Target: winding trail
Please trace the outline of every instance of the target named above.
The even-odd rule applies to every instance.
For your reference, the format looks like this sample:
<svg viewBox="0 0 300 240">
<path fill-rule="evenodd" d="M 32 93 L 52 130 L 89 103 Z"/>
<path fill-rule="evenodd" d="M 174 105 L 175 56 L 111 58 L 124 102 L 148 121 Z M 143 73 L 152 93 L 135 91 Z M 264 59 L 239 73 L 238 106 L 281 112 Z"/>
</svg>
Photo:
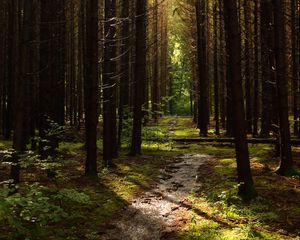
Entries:
<svg viewBox="0 0 300 240">
<path fill-rule="evenodd" d="M 176 240 L 174 233 L 190 219 L 190 209 L 188 204 L 185 204 L 187 198 L 191 192 L 198 189 L 202 184 L 196 180 L 198 179 L 197 173 L 199 168 L 209 162 L 212 158 L 211 156 L 202 154 L 189 154 L 176 157 L 166 168 L 161 170 L 160 180 L 155 187 L 142 193 L 141 196 L 136 197 L 129 206 L 121 212 L 110 223 L 105 232 L 101 235 L 101 239 L 106 240 L 161 240 L 165 239 Z"/>
</svg>

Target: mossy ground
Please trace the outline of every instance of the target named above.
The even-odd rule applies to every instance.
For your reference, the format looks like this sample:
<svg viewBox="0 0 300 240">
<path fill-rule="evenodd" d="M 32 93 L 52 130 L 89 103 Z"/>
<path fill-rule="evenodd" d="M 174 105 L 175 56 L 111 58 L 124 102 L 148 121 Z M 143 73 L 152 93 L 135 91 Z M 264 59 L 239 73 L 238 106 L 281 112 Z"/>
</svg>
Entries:
<svg viewBox="0 0 300 240">
<path fill-rule="evenodd" d="M 32 169 L 22 172 L 22 179 L 28 182 L 36 181 L 54 190 L 64 188 L 75 189 L 89 196 L 91 200 L 86 204 L 62 204 L 69 216 L 61 222 L 49 225 L 50 237 L 47 239 L 100 239 L 101 229 L 105 228 L 108 220 L 118 212 L 145 188 L 149 187 L 157 179 L 160 169 L 175 156 L 188 153 L 204 153 L 214 156 L 214 160 L 207 166 L 199 170 L 199 179 L 203 186 L 189 196 L 189 201 L 192 211 L 190 221 L 175 233 L 177 239 L 218 239 L 222 240 L 241 239 L 300 239 L 300 180 L 296 178 L 282 177 L 274 173 L 278 165 L 278 160 L 273 155 L 273 146 L 269 145 L 255 144 L 249 144 L 255 186 L 259 196 L 253 201 L 246 203 L 237 197 L 236 170 L 233 144 L 210 144 L 202 143 L 182 144 L 169 141 L 174 137 L 198 137 L 198 132 L 190 118 L 165 117 L 157 124 L 151 124 L 143 130 L 143 156 L 136 158 L 125 156 L 128 152 L 128 142 L 124 140 L 119 160 L 115 161 L 117 168 L 112 170 L 99 168 L 99 176 L 97 180 L 91 180 L 83 176 L 84 170 L 84 145 L 81 141 L 74 143 L 69 141 L 60 143 L 59 153 L 62 163 L 60 178 L 56 180 L 46 179 L 45 172 Z M 295 162 L 300 163 L 300 148 L 293 148 Z M 10 141 L 0 141 L 0 149 L 4 150 L 12 146 Z M 7 167 L 1 170 L 1 180 L 5 180 L 9 169 Z M 101 159 L 102 140 L 98 140 L 99 159 Z M 0 221 L 1 231 L 5 223 Z M 210 135 L 214 134 L 212 129 Z"/>
</svg>

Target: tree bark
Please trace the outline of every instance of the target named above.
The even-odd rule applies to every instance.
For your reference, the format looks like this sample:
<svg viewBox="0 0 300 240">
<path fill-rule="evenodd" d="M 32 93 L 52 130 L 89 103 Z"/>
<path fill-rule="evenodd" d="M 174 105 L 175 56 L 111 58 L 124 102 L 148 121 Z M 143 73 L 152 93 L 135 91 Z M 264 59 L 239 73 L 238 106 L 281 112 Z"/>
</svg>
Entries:
<svg viewBox="0 0 300 240">
<path fill-rule="evenodd" d="M 261 126 L 260 137 L 268 137 L 270 134 L 272 119 L 272 115 L 277 114 L 272 112 L 273 109 L 272 104 L 272 97 L 274 89 L 275 81 L 273 67 L 274 67 L 273 48 L 273 40 L 274 36 L 273 25 L 273 16 L 272 18 L 273 12 L 272 3 L 268 0 L 261 0 L 261 27 L 260 31 L 261 35 L 262 68 L 262 113 Z"/>
<path fill-rule="evenodd" d="M 131 147 L 130 155 L 137 155 L 141 154 L 141 149 L 142 139 L 141 135 L 142 131 L 142 122 L 143 114 L 142 110 L 143 98 L 143 91 L 141 91 L 146 81 L 147 75 L 146 59 L 147 35 L 147 0 L 139 0 L 136 4 L 136 27 L 135 58 L 135 69 L 134 92 L 134 99 L 133 122 L 133 126 Z"/>
<path fill-rule="evenodd" d="M 85 37 L 86 41 L 85 52 L 86 56 L 85 57 L 85 79 L 84 85 L 85 107 L 85 117 L 86 139 L 86 151 L 87 155 L 86 159 L 85 174 L 88 176 L 97 176 L 97 135 L 98 113 L 98 81 L 99 71 L 98 62 L 99 58 L 98 53 L 98 0 L 87 0 L 86 3 L 86 28 Z"/>
<path fill-rule="evenodd" d="M 235 147 L 236 151 L 237 167 L 239 187 L 239 194 L 245 199 L 252 199 L 256 194 L 253 184 L 252 176 L 250 167 L 249 154 L 246 136 L 246 128 L 244 104 L 241 70 L 241 38 L 237 13 L 237 6 L 235 0 L 229 0 L 224 3 L 225 23 L 225 27 L 227 34 L 226 46 L 228 57 L 228 68 L 230 76 L 231 76 L 229 85 L 231 90 L 232 95 L 233 121 L 234 126 Z"/>
<path fill-rule="evenodd" d="M 209 105 L 208 78 L 207 61 L 206 31 L 205 26 L 206 21 L 205 12 L 205 1 L 200 0 L 196 2 L 197 34 L 197 45 L 198 59 L 199 81 L 199 86 L 198 119 L 198 126 L 200 130 L 200 136 L 207 136 L 208 133 Z"/>
<path fill-rule="evenodd" d="M 279 126 L 280 132 L 280 153 L 281 161 L 279 169 L 277 171 L 278 174 L 283 175 L 291 175 L 294 173 L 292 156 L 290 140 L 290 127 L 289 123 L 288 102 L 287 77 L 287 70 L 286 47 L 286 35 L 285 22 L 286 24 L 284 13 L 285 5 L 283 0 L 273 0 L 274 13 L 275 31 L 275 48 L 276 68 L 276 72 L 278 99 Z"/>
<path fill-rule="evenodd" d="M 103 72 L 103 138 L 103 156 L 104 166 L 109 167 L 114 165 L 112 161 L 116 156 L 116 150 L 118 147 L 117 143 L 116 126 L 116 82 L 115 78 L 116 74 L 116 64 L 115 60 L 116 54 L 115 38 L 116 30 L 115 22 L 116 12 L 116 0 L 105 0 L 105 15 L 104 34 L 105 38 Z"/>
</svg>

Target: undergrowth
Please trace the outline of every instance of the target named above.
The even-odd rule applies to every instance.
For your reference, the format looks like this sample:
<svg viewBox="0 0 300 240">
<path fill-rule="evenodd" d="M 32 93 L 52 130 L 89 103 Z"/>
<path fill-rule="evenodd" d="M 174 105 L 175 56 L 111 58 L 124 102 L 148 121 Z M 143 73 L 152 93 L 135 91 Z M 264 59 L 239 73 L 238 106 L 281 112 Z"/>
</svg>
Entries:
<svg viewBox="0 0 300 240">
<path fill-rule="evenodd" d="M 84 142 L 60 142 L 57 157 L 40 162 L 33 152 L 24 155 L 22 178 L 27 181 L 17 186 L 17 194 L 11 194 L 12 189 L 9 182 L 2 182 L 0 189 L 0 240 L 37 239 L 62 240 L 101 239 L 101 229 L 105 228 L 105 223 L 146 186 L 157 180 L 159 171 L 172 157 L 188 153 L 195 153 L 208 154 L 214 156 L 214 160 L 209 169 L 199 169 L 199 176 L 202 182 L 201 187 L 191 194 L 188 200 L 192 207 L 190 222 L 177 232 L 178 239 L 204 240 L 269 239 L 299 239 L 300 233 L 297 227 L 300 221 L 300 201 L 300 186 L 299 179 L 286 178 L 277 176 L 274 172 L 278 162 L 273 153 L 275 148 L 270 145 L 250 144 L 249 147 L 255 184 L 260 196 L 249 203 L 245 203 L 237 197 L 236 168 L 233 144 L 217 144 L 195 143 L 187 144 L 172 142 L 171 138 L 182 137 L 197 137 L 199 133 L 189 118 L 166 117 L 161 119 L 160 124 L 153 124 L 143 129 L 143 156 L 136 158 L 130 158 L 126 156 L 129 145 L 130 133 L 126 127 L 119 159 L 115 161 L 117 168 L 112 170 L 99 168 L 98 180 L 94 181 L 83 177 L 84 169 Z M 1 141 L 0 146 L 3 162 L 7 164 L 9 158 L 11 141 Z M 58 173 L 53 180 L 45 177 L 45 169 L 53 169 Z M 1 169 L 2 176 L 6 176 L 9 168 L 4 164 L 5 168 Z M 100 154 L 102 150 L 102 141 L 100 138 L 97 143 Z M 294 152 L 300 152 L 300 148 L 294 148 Z"/>
</svg>

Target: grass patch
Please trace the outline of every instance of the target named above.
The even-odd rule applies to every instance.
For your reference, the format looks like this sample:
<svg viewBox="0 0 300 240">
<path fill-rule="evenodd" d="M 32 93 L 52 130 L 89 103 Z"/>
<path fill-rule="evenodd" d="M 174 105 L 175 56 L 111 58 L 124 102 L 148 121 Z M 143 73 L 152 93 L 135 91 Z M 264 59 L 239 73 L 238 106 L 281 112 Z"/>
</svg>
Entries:
<svg viewBox="0 0 300 240">
<path fill-rule="evenodd" d="M 261 149 L 257 146 L 250 146 L 250 151 L 253 155 L 257 153 L 251 160 L 255 184 L 260 196 L 246 205 L 237 195 L 236 172 L 236 163 L 234 155 L 229 158 L 220 157 L 212 167 L 213 171 L 208 175 L 200 170 L 199 175 L 203 174 L 204 184 L 199 190 L 190 197 L 190 201 L 195 209 L 200 209 L 203 214 L 197 215 L 198 221 L 190 223 L 182 238 L 183 239 L 223 239 L 227 240 L 236 239 L 297 239 L 300 235 L 296 227 L 300 222 L 299 213 L 296 209 L 299 202 L 299 197 L 295 196 L 295 192 L 287 194 L 286 191 L 291 191 L 291 184 L 289 179 L 280 177 L 273 173 L 271 169 L 265 169 L 264 163 L 269 161 L 272 148 L 268 146 Z M 300 182 L 294 178 L 293 183 L 300 187 Z M 285 205 L 288 198 L 290 203 L 284 207 L 273 207 Z M 209 220 L 204 226 L 200 221 Z M 289 218 L 294 222 L 287 223 Z"/>
<path fill-rule="evenodd" d="M 124 156 L 128 151 L 128 138 L 122 144 L 121 158 L 115 161 L 117 168 L 112 170 L 104 169 L 99 173 L 99 178 L 93 181 L 82 176 L 84 168 L 84 143 L 60 142 L 59 151 L 65 159 L 61 171 L 65 178 L 52 180 L 40 178 L 43 185 L 50 190 L 45 192 L 46 198 L 63 189 L 73 189 L 90 199 L 84 203 L 67 200 L 52 202 L 61 207 L 66 213 L 64 220 L 57 222 L 50 222 L 45 229 L 49 232 L 48 236 L 42 239 L 58 240 L 101 239 L 99 231 L 105 228 L 107 221 L 111 218 L 137 194 L 141 192 L 144 187 L 148 187 L 158 177 L 159 171 L 174 156 L 189 153 L 213 155 L 215 160 L 208 166 L 199 169 L 199 180 L 203 184 L 191 194 L 188 200 L 192 207 L 190 221 L 177 232 L 177 239 L 218 240 L 255 239 L 287 239 L 285 240 L 300 239 L 300 180 L 296 178 L 289 178 L 277 176 L 274 171 L 279 162 L 273 157 L 274 145 L 249 144 L 249 148 L 255 185 L 260 197 L 246 204 L 237 196 L 236 167 L 234 144 L 213 144 L 199 143 L 183 144 L 169 141 L 173 138 L 198 137 L 199 133 L 190 118 L 166 117 L 161 119 L 160 123 L 144 127 L 142 151 L 144 156 L 133 158 Z M 13 231 L 8 229 L 7 222 L 3 220 L 0 224 L 1 239 L 17 239 L 8 237 Z M 300 147 L 294 147 L 293 151 L 296 162 L 300 162 Z M 11 147 L 11 141 L 0 141 L 0 149 L 7 149 Z M 81 195 L 66 190 L 65 195 L 72 195 L 79 199 Z M 102 149 L 102 141 L 100 138 L 97 143 L 100 153 Z M 33 174 L 45 174 L 45 172 L 36 172 Z M 215 133 L 211 129 L 210 134 Z M 25 185 L 19 187 L 25 189 Z M 23 190 L 25 196 L 27 190 Z"/>
<path fill-rule="evenodd" d="M 12 146 L 12 141 L 10 140 L 0 140 L 0 149 L 5 149 L 13 147 Z"/>
<path fill-rule="evenodd" d="M 74 153 L 80 150 L 84 150 L 84 144 L 79 142 L 63 142 L 59 143 L 59 151 L 62 151 L 60 152 L 71 154 L 69 153 Z"/>
</svg>

